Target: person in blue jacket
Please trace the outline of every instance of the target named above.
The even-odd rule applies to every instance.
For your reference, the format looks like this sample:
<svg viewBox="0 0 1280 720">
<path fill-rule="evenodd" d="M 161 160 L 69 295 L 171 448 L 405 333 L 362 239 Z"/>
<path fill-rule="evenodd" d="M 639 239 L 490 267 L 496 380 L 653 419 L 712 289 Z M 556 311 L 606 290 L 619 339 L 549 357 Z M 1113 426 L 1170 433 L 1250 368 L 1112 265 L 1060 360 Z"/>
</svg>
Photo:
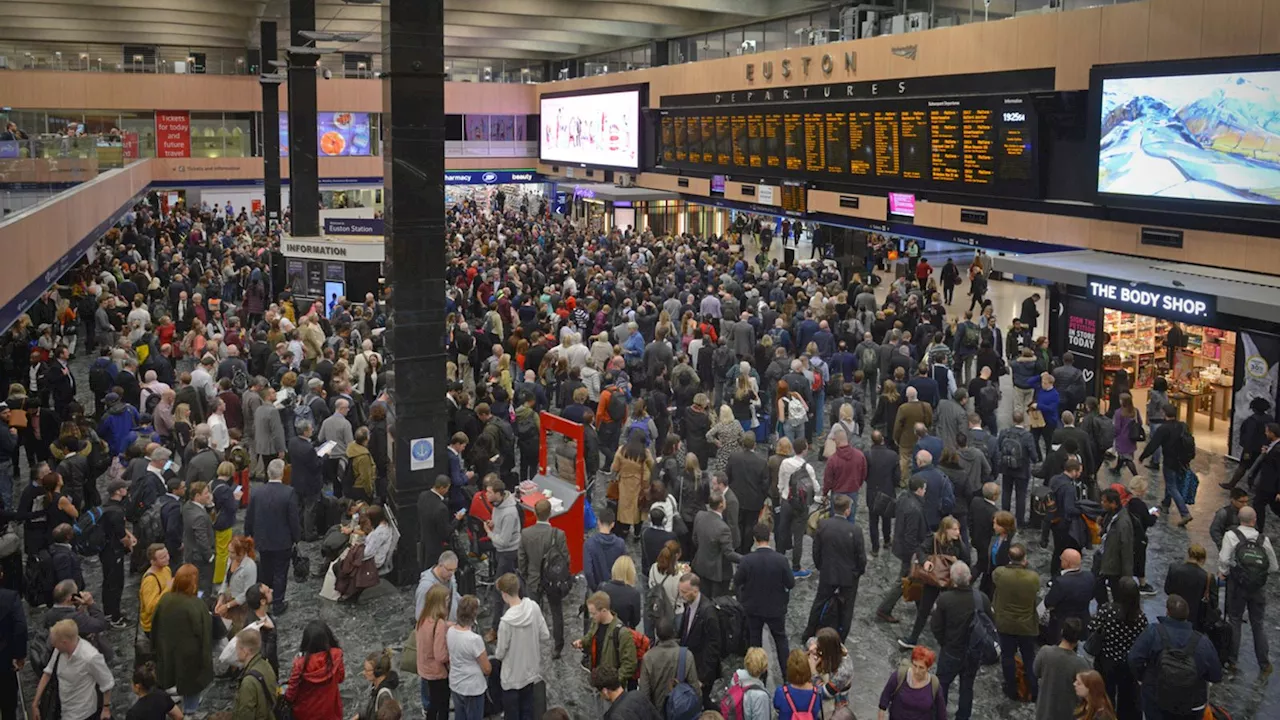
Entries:
<svg viewBox="0 0 1280 720">
<path fill-rule="evenodd" d="M 1223 677 L 1222 667 L 1213 643 L 1206 635 L 1197 633 L 1198 639 L 1193 651 L 1196 681 L 1190 685 L 1178 684 L 1176 692 L 1169 692 L 1169 678 L 1163 684 L 1159 679 L 1162 668 L 1161 654 L 1167 649 L 1187 647 L 1195 630 L 1188 619 L 1189 608 L 1185 599 L 1176 594 L 1168 597 L 1166 605 L 1167 615 L 1157 618 L 1157 623 L 1148 626 L 1129 649 L 1128 662 L 1134 677 L 1140 679 L 1143 714 L 1149 720 L 1201 716 L 1208 699 L 1208 683 L 1219 683 Z"/>
<path fill-rule="evenodd" d="M 112 456 L 121 456 L 128 446 L 133 429 L 138 424 L 139 416 L 137 409 L 130 405 L 123 403 L 119 394 L 112 392 L 105 395 L 104 402 L 106 409 L 98 428 L 98 435 L 107 443 Z"/>
<path fill-rule="evenodd" d="M 1034 399 L 1031 405 L 1031 409 L 1038 409 L 1043 417 L 1044 425 L 1038 428 L 1032 428 L 1032 432 L 1038 446 L 1043 440 L 1044 451 L 1046 455 L 1052 450 L 1051 441 L 1054 430 L 1061 424 L 1060 417 L 1060 395 L 1056 388 L 1053 376 L 1046 371 L 1040 375 L 1040 383 L 1034 389 Z"/>
<path fill-rule="evenodd" d="M 616 517 L 615 512 L 608 508 L 602 508 L 597 513 L 597 533 L 588 538 L 584 546 L 584 572 L 586 583 L 586 593 L 588 597 L 597 590 L 601 584 L 611 579 L 612 568 L 615 561 L 626 553 L 626 541 L 612 533 Z M 585 626 L 591 618 L 586 618 Z"/>
</svg>

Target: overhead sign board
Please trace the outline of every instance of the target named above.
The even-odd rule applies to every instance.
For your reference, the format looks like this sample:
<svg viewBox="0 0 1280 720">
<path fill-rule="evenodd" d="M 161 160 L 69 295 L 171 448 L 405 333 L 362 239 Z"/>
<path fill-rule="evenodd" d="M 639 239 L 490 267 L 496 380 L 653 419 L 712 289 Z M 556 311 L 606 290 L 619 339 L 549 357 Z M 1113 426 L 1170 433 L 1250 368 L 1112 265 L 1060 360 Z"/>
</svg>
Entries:
<svg viewBox="0 0 1280 720">
<path fill-rule="evenodd" d="M 1216 297 L 1181 288 L 1172 288 L 1089 275 L 1086 290 L 1090 298 L 1107 307 L 1184 322 L 1203 324 L 1211 322 L 1216 315 Z"/>
<path fill-rule="evenodd" d="M 469 171 L 445 171 L 445 185 L 485 185 L 519 183 L 532 183 L 541 182 L 542 178 L 536 173 L 531 170 L 473 170 Z"/>
</svg>

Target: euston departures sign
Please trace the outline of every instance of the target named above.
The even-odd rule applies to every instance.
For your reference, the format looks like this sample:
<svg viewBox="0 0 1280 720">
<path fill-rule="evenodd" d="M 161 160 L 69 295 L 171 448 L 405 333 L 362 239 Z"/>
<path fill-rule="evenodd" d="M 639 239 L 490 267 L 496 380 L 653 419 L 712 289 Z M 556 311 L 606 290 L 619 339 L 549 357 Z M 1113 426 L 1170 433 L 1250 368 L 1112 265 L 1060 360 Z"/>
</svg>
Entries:
<svg viewBox="0 0 1280 720">
<path fill-rule="evenodd" d="M 1178 321 L 1196 324 L 1209 324 L 1216 316 L 1216 297 L 1179 288 L 1169 288 L 1090 275 L 1087 279 L 1087 295 L 1106 307 Z"/>
</svg>

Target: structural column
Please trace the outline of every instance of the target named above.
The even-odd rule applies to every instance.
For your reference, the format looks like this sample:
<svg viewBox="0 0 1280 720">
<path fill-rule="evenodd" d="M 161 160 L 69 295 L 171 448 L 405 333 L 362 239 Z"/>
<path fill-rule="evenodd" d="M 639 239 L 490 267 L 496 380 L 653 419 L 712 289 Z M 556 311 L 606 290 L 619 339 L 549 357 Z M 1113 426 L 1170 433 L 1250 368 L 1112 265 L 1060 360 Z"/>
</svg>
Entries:
<svg viewBox="0 0 1280 720">
<path fill-rule="evenodd" d="M 383 143 L 385 199 L 385 268 L 391 288 L 389 326 L 393 379 L 390 384 L 395 415 L 390 496 L 402 536 L 394 563 L 398 584 L 415 582 L 421 570 L 417 510 L 417 496 L 429 490 L 435 475 L 448 473 L 445 391 L 444 278 L 445 262 L 444 142 L 445 132 L 444 87 L 443 3 L 438 0 L 390 0 L 383 4 Z M 434 441 L 434 453 L 426 453 L 427 440 Z"/>
<path fill-rule="evenodd" d="M 262 146 L 264 166 L 264 205 L 269 229 L 273 231 L 281 219 L 281 187 L 279 134 L 278 130 L 279 116 L 279 83 L 262 83 Z M 277 24 L 273 21 L 261 21 L 260 26 L 261 48 L 261 59 L 260 72 L 273 73 L 277 70 L 270 62 L 277 60 Z"/>
<path fill-rule="evenodd" d="M 319 56 L 306 54 L 288 54 L 289 69 L 288 74 L 289 107 L 288 116 L 290 141 L 289 156 L 291 199 L 292 235 L 300 237 L 312 237 L 320 235 L 319 214 L 316 65 Z M 306 46 L 311 42 L 298 33 L 315 30 L 315 0 L 290 0 L 290 29 L 292 46 Z"/>
</svg>

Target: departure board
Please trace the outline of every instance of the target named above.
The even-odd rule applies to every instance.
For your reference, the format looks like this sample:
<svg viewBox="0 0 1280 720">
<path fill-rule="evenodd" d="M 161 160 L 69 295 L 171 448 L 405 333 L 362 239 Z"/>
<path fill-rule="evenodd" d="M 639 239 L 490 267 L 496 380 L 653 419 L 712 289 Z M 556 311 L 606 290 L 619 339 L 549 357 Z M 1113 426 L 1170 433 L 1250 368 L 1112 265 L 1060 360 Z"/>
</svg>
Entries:
<svg viewBox="0 0 1280 720">
<path fill-rule="evenodd" d="M 803 185 L 785 184 L 780 189 L 781 208 L 788 213 L 803 214 L 807 213 L 807 196 L 808 188 Z"/>
<path fill-rule="evenodd" d="M 780 105 L 660 109 L 658 165 L 729 174 L 748 170 L 759 177 L 903 189 L 918 189 L 1017 197 L 1039 197 L 1038 119 L 1028 96 L 963 96 L 959 97 L 796 103 Z"/>
</svg>

